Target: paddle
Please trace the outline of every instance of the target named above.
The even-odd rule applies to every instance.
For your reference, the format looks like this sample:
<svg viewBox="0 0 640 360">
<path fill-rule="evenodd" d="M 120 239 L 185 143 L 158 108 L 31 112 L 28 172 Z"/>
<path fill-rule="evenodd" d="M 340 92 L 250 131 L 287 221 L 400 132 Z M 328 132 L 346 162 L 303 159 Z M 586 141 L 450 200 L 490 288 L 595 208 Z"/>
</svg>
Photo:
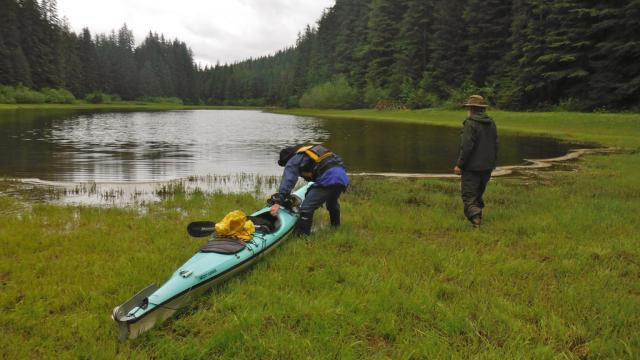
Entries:
<svg viewBox="0 0 640 360">
<path fill-rule="evenodd" d="M 211 235 L 215 230 L 215 223 L 208 221 L 199 221 L 190 223 L 187 227 L 187 230 L 190 236 L 195 237 L 203 237 Z"/>
</svg>

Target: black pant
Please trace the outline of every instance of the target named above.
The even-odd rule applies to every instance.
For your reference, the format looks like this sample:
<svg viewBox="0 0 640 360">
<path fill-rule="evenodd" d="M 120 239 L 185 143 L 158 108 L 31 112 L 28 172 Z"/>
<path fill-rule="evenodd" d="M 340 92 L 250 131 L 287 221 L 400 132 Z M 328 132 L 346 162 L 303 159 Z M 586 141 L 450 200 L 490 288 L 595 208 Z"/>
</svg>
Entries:
<svg viewBox="0 0 640 360">
<path fill-rule="evenodd" d="M 316 187 L 314 186 L 309 189 L 299 209 L 300 219 L 296 225 L 296 230 L 298 233 L 307 235 L 310 234 L 314 211 L 325 203 L 326 203 L 326 207 L 329 212 L 331 225 L 336 227 L 340 225 L 340 212 L 339 197 L 345 188 L 340 186 L 328 187 Z"/>
<path fill-rule="evenodd" d="M 487 183 L 488 183 L 491 177 L 492 170 L 485 170 L 483 171 L 463 171 L 461 178 L 461 192 L 465 216 L 469 219 L 477 215 L 482 216 L 482 210 L 485 205 L 483 199 L 483 195 L 485 191 Z"/>
</svg>

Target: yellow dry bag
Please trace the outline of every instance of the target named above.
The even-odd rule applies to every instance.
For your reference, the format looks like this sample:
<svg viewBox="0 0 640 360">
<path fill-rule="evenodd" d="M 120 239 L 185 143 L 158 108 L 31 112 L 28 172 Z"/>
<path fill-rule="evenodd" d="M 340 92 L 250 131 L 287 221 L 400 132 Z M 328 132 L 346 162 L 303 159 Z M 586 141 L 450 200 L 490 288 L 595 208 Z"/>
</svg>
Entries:
<svg viewBox="0 0 640 360">
<path fill-rule="evenodd" d="M 248 219 L 246 215 L 240 209 L 229 213 L 219 222 L 215 224 L 215 229 L 217 237 L 235 237 L 247 241 L 252 239 L 252 235 L 255 231 L 254 223 Z"/>
</svg>

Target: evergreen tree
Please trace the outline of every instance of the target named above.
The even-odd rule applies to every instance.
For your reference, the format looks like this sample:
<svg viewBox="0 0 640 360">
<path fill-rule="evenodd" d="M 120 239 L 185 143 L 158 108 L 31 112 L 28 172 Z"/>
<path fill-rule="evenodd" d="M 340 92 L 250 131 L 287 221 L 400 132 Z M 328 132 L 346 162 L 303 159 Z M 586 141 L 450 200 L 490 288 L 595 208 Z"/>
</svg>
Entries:
<svg viewBox="0 0 640 360">
<path fill-rule="evenodd" d="M 36 0 L 23 0 L 20 4 L 18 13 L 20 36 L 20 43 L 22 50 L 29 64 L 33 84 L 36 88 L 49 87 L 54 88 L 60 86 L 60 70 L 59 61 L 55 50 L 58 45 L 58 39 L 56 31 L 57 27 L 45 21 L 42 9 Z"/>
<path fill-rule="evenodd" d="M 546 82 L 541 78 L 542 68 L 537 61 L 545 52 L 544 30 L 547 13 L 540 2 L 534 2 L 534 0 L 514 0 L 512 10 L 513 16 L 510 41 L 512 45 L 511 51 L 508 55 L 509 70 L 500 87 L 498 103 L 501 106 L 519 109 L 525 108 L 530 104 L 538 101 L 544 97 Z"/>
<path fill-rule="evenodd" d="M 145 62 L 140 72 L 140 87 L 145 95 L 150 96 L 159 96 L 163 95 L 161 89 L 160 82 L 152 66 L 150 61 L 145 61 Z"/>
<path fill-rule="evenodd" d="M 334 63 L 334 75 L 345 75 L 349 82 L 362 92 L 366 85 L 365 79 L 368 67 L 367 44 L 367 30 L 369 19 L 369 7 L 372 0 L 337 0 L 335 6 L 337 16 L 339 25 L 337 31 L 335 47 L 335 52 L 333 57 Z"/>
<path fill-rule="evenodd" d="M 381 88 L 385 89 L 390 87 L 391 69 L 394 65 L 396 48 L 395 46 L 400 30 L 399 25 L 405 10 L 404 3 L 390 0 L 374 0 L 372 4 L 368 26 L 367 51 L 367 58 L 370 59 L 366 77 L 368 85 L 374 88 Z M 395 89 L 399 89 L 399 84 L 393 84 Z"/>
<path fill-rule="evenodd" d="M 333 73 L 333 55 L 335 51 L 335 44 L 337 24 L 337 17 L 334 9 L 330 9 L 329 11 L 325 11 L 318 22 L 317 27 L 318 31 L 316 33 L 312 43 L 309 67 L 307 70 L 307 79 L 310 86 L 328 81 Z"/>
<path fill-rule="evenodd" d="M 95 44 L 92 39 L 91 34 L 88 28 L 84 28 L 77 40 L 77 54 L 80 65 L 77 70 L 80 75 L 82 80 L 77 95 L 84 97 L 87 94 L 98 89 L 99 74 L 98 67 L 99 67 Z"/>
<path fill-rule="evenodd" d="M 113 70 L 114 82 L 114 91 L 124 99 L 133 100 L 139 95 L 138 90 L 137 68 L 134 56 L 135 40 L 132 32 L 125 23 L 118 31 L 113 57 L 112 59 L 114 66 Z"/>
<path fill-rule="evenodd" d="M 546 106 L 554 104 L 565 98 L 585 94 L 587 79 L 590 73 L 589 56 L 594 46 L 590 38 L 590 30 L 595 21 L 589 3 L 579 0 L 561 0 L 554 2 L 532 1 L 520 1 L 514 2 L 515 12 L 512 43 L 513 49 L 510 60 L 516 64 L 511 73 L 513 83 L 510 87 L 509 95 L 504 102 L 520 108 L 527 108 L 533 106 Z"/>
<path fill-rule="evenodd" d="M 591 28 L 594 24 L 594 17 L 587 1 L 579 0 L 564 0 L 553 2 L 549 7 L 548 27 L 545 32 L 545 54 L 537 60 L 544 67 L 542 76 L 547 82 L 550 89 L 549 102 L 554 103 L 560 100 L 574 96 L 583 96 L 588 90 L 587 84 L 590 73 L 589 55 L 593 50 L 594 46 L 590 38 Z"/>
<path fill-rule="evenodd" d="M 116 64 L 115 60 L 116 46 L 115 33 L 112 32 L 109 36 L 102 34 L 95 35 L 95 44 L 97 63 L 97 74 L 98 81 L 96 90 L 111 94 L 115 94 L 115 80 L 113 76 L 116 72 Z"/>
<path fill-rule="evenodd" d="M 434 35 L 429 47 L 431 54 L 430 61 L 427 67 L 426 82 L 427 90 L 436 94 L 442 98 L 447 98 L 451 92 L 461 86 L 469 72 L 467 58 L 467 24 L 463 18 L 464 0 L 435 0 L 434 5 L 434 18 L 433 27 Z"/>
<path fill-rule="evenodd" d="M 82 65 L 81 61 L 78 55 L 77 46 L 79 41 L 76 34 L 72 32 L 68 29 L 68 25 L 65 24 L 62 26 L 61 39 L 58 52 L 60 59 L 62 86 L 72 92 L 75 96 L 79 96 L 83 95 L 82 89 L 83 75 L 81 71 Z"/>
<path fill-rule="evenodd" d="M 0 0 L 0 84 L 22 84 L 27 86 L 31 86 L 31 79 L 30 68 L 27 60 L 21 47 L 19 23 L 17 17 L 19 9 L 17 3 L 13 0 Z"/>
<path fill-rule="evenodd" d="M 468 25 L 467 38 L 467 67 L 471 81 L 478 86 L 485 86 L 490 79 L 494 79 L 501 74 L 506 65 L 506 55 L 510 50 L 509 36 L 512 18 L 511 11 L 513 0 L 469 0 L 464 16 L 465 21 Z"/>
<path fill-rule="evenodd" d="M 42 10 L 42 15 L 44 20 L 51 26 L 60 26 L 60 20 L 58 16 L 57 9 L 57 0 L 40 0 L 40 6 Z"/>
<path fill-rule="evenodd" d="M 598 2 L 593 13 L 599 19 L 594 26 L 592 35 L 596 42 L 596 47 L 591 58 L 594 73 L 589 79 L 589 97 L 592 105 L 598 107 L 623 108 L 639 108 L 640 102 L 640 47 L 640 0 L 612 0 L 605 2 Z"/>
<path fill-rule="evenodd" d="M 407 10 L 400 25 L 400 30 L 399 39 L 396 43 L 395 62 L 392 72 L 393 82 L 397 84 L 402 84 L 403 91 L 400 97 L 404 99 L 408 99 L 416 92 L 418 84 L 427 68 L 430 54 L 428 50 L 433 19 L 432 13 L 433 11 L 431 3 L 423 0 L 409 0 L 407 6 Z"/>
<path fill-rule="evenodd" d="M 308 70 L 311 64 L 312 51 L 316 33 L 310 26 L 307 26 L 305 30 L 304 34 L 299 34 L 296 46 L 295 57 L 295 61 L 293 69 L 293 89 L 296 94 L 301 94 L 305 92 L 310 84 L 308 74 Z"/>
</svg>

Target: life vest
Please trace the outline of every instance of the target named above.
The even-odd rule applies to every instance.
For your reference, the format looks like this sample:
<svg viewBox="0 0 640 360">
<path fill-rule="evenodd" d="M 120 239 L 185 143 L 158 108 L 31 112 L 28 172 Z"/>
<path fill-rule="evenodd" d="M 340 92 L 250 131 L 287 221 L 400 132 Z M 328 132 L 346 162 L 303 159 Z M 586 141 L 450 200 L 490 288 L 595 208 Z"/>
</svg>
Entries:
<svg viewBox="0 0 640 360">
<path fill-rule="evenodd" d="M 301 169 L 301 176 L 308 181 L 314 181 L 319 177 L 327 170 L 336 166 L 340 166 L 340 163 L 334 154 L 322 145 L 307 145 L 309 146 L 304 146 L 297 150 L 297 153 L 303 153 L 313 160 Z"/>
</svg>

